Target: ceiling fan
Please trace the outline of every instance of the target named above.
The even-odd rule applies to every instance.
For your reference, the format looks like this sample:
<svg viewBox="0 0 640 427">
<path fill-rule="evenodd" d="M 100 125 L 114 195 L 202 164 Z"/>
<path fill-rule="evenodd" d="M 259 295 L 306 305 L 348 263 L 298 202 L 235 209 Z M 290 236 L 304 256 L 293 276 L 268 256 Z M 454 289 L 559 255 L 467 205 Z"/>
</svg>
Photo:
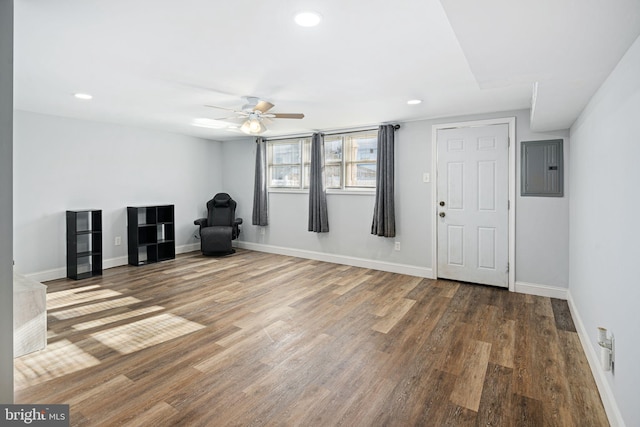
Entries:
<svg viewBox="0 0 640 427">
<path fill-rule="evenodd" d="M 300 113 L 268 113 L 274 106 L 274 104 L 260 99 L 256 97 L 246 97 L 247 103 L 241 107 L 241 111 L 212 105 L 205 105 L 208 107 L 230 111 L 234 112 L 234 116 L 216 119 L 220 121 L 241 119 L 243 122 L 239 130 L 247 134 L 254 135 L 261 134 L 267 130 L 265 124 L 270 122 L 273 119 L 278 119 L 282 118 L 291 119 L 300 119 L 304 118 L 304 114 Z"/>
</svg>

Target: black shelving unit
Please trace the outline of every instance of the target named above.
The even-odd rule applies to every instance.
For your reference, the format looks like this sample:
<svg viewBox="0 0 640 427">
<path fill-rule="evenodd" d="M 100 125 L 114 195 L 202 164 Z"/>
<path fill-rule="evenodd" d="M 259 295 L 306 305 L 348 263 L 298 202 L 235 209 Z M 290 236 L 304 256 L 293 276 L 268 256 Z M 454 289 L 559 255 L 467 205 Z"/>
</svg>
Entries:
<svg viewBox="0 0 640 427">
<path fill-rule="evenodd" d="M 101 210 L 87 209 L 89 210 L 82 210 L 66 211 L 66 220 L 67 238 L 66 242 L 67 250 L 67 277 L 71 279 L 77 280 L 95 276 L 102 274 L 102 227 Z"/>
<path fill-rule="evenodd" d="M 127 207 L 128 264 L 138 266 L 175 258 L 175 244 L 174 205 L 162 205 L 158 206 Z"/>
</svg>

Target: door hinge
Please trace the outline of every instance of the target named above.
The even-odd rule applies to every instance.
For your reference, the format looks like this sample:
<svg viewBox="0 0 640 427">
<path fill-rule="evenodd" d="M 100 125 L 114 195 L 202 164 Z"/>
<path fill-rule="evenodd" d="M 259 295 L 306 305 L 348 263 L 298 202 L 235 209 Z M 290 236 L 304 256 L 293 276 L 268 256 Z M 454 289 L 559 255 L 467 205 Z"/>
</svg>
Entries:
<svg viewBox="0 0 640 427">
<path fill-rule="evenodd" d="M 507 265 L 506 272 L 509 273 L 510 269 L 510 263 L 507 263 Z"/>
<path fill-rule="evenodd" d="M 510 210 L 510 200 L 508 200 L 508 210 Z"/>
</svg>

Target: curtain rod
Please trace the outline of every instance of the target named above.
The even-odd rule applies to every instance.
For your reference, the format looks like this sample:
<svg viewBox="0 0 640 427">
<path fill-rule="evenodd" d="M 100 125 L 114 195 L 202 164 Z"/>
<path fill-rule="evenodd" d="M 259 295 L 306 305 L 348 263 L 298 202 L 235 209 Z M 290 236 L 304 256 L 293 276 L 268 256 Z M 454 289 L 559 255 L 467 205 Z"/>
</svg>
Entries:
<svg viewBox="0 0 640 427">
<path fill-rule="evenodd" d="M 342 131 L 320 132 L 324 135 L 339 135 L 356 133 L 372 131 L 379 130 L 379 126 L 374 128 L 369 128 L 347 131 Z M 288 136 L 277 137 L 273 138 L 265 138 L 266 141 L 272 141 L 285 140 L 289 139 L 311 137 L 314 133 L 308 134 L 296 134 Z M 393 124 L 394 131 L 400 129 L 400 124 Z"/>
</svg>

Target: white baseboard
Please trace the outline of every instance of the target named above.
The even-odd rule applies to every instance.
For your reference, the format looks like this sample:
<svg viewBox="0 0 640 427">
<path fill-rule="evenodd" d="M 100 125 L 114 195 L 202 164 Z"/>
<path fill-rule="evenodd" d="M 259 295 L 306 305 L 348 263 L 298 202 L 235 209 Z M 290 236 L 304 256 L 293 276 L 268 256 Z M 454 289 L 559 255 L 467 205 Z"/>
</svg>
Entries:
<svg viewBox="0 0 640 427">
<path fill-rule="evenodd" d="M 32 280 L 39 282 L 44 282 L 58 279 L 66 277 L 66 267 L 61 267 L 63 268 L 58 268 L 39 272 L 33 273 L 24 274 L 24 276 Z"/>
<path fill-rule="evenodd" d="M 176 248 L 176 254 L 189 253 L 187 252 L 199 251 L 201 246 L 199 242 L 197 243 L 190 244 L 178 246 Z"/>
<path fill-rule="evenodd" d="M 586 329 L 569 291 L 567 300 L 573 321 L 593 375 L 611 427 L 625 427 L 625 423 L 618 407 L 612 390 L 606 377 L 605 371 L 602 371 L 598 355 L 589 338 L 589 335 Z M 594 335 L 597 332 L 593 331 Z"/>
<path fill-rule="evenodd" d="M 282 255 L 292 256 L 301 258 L 352 266 L 357 267 L 366 268 L 426 278 L 433 278 L 433 272 L 431 268 L 413 266 L 404 264 L 392 263 L 383 261 L 360 258 L 305 250 L 282 247 L 242 241 L 237 241 L 236 246 L 240 248 Z"/>
<path fill-rule="evenodd" d="M 42 282 L 64 278 L 66 277 L 67 272 L 65 267 L 53 269 L 39 272 L 24 274 L 24 276 L 38 282 Z M 128 256 L 121 256 L 119 257 L 111 258 L 103 260 L 103 270 L 128 264 Z M 176 248 L 176 254 L 186 253 L 198 250 L 200 249 L 200 243 L 196 243 L 194 244 L 190 244 L 178 246 Z"/>
<path fill-rule="evenodd" d="M 516 281 L 515 284 L 515 292 L 525 294 L 554 298 L 558 299 L 567 300 L 568 294 L 568 289 L 559 287 L 530 283 L 526 282 Z"/>
</svg>

